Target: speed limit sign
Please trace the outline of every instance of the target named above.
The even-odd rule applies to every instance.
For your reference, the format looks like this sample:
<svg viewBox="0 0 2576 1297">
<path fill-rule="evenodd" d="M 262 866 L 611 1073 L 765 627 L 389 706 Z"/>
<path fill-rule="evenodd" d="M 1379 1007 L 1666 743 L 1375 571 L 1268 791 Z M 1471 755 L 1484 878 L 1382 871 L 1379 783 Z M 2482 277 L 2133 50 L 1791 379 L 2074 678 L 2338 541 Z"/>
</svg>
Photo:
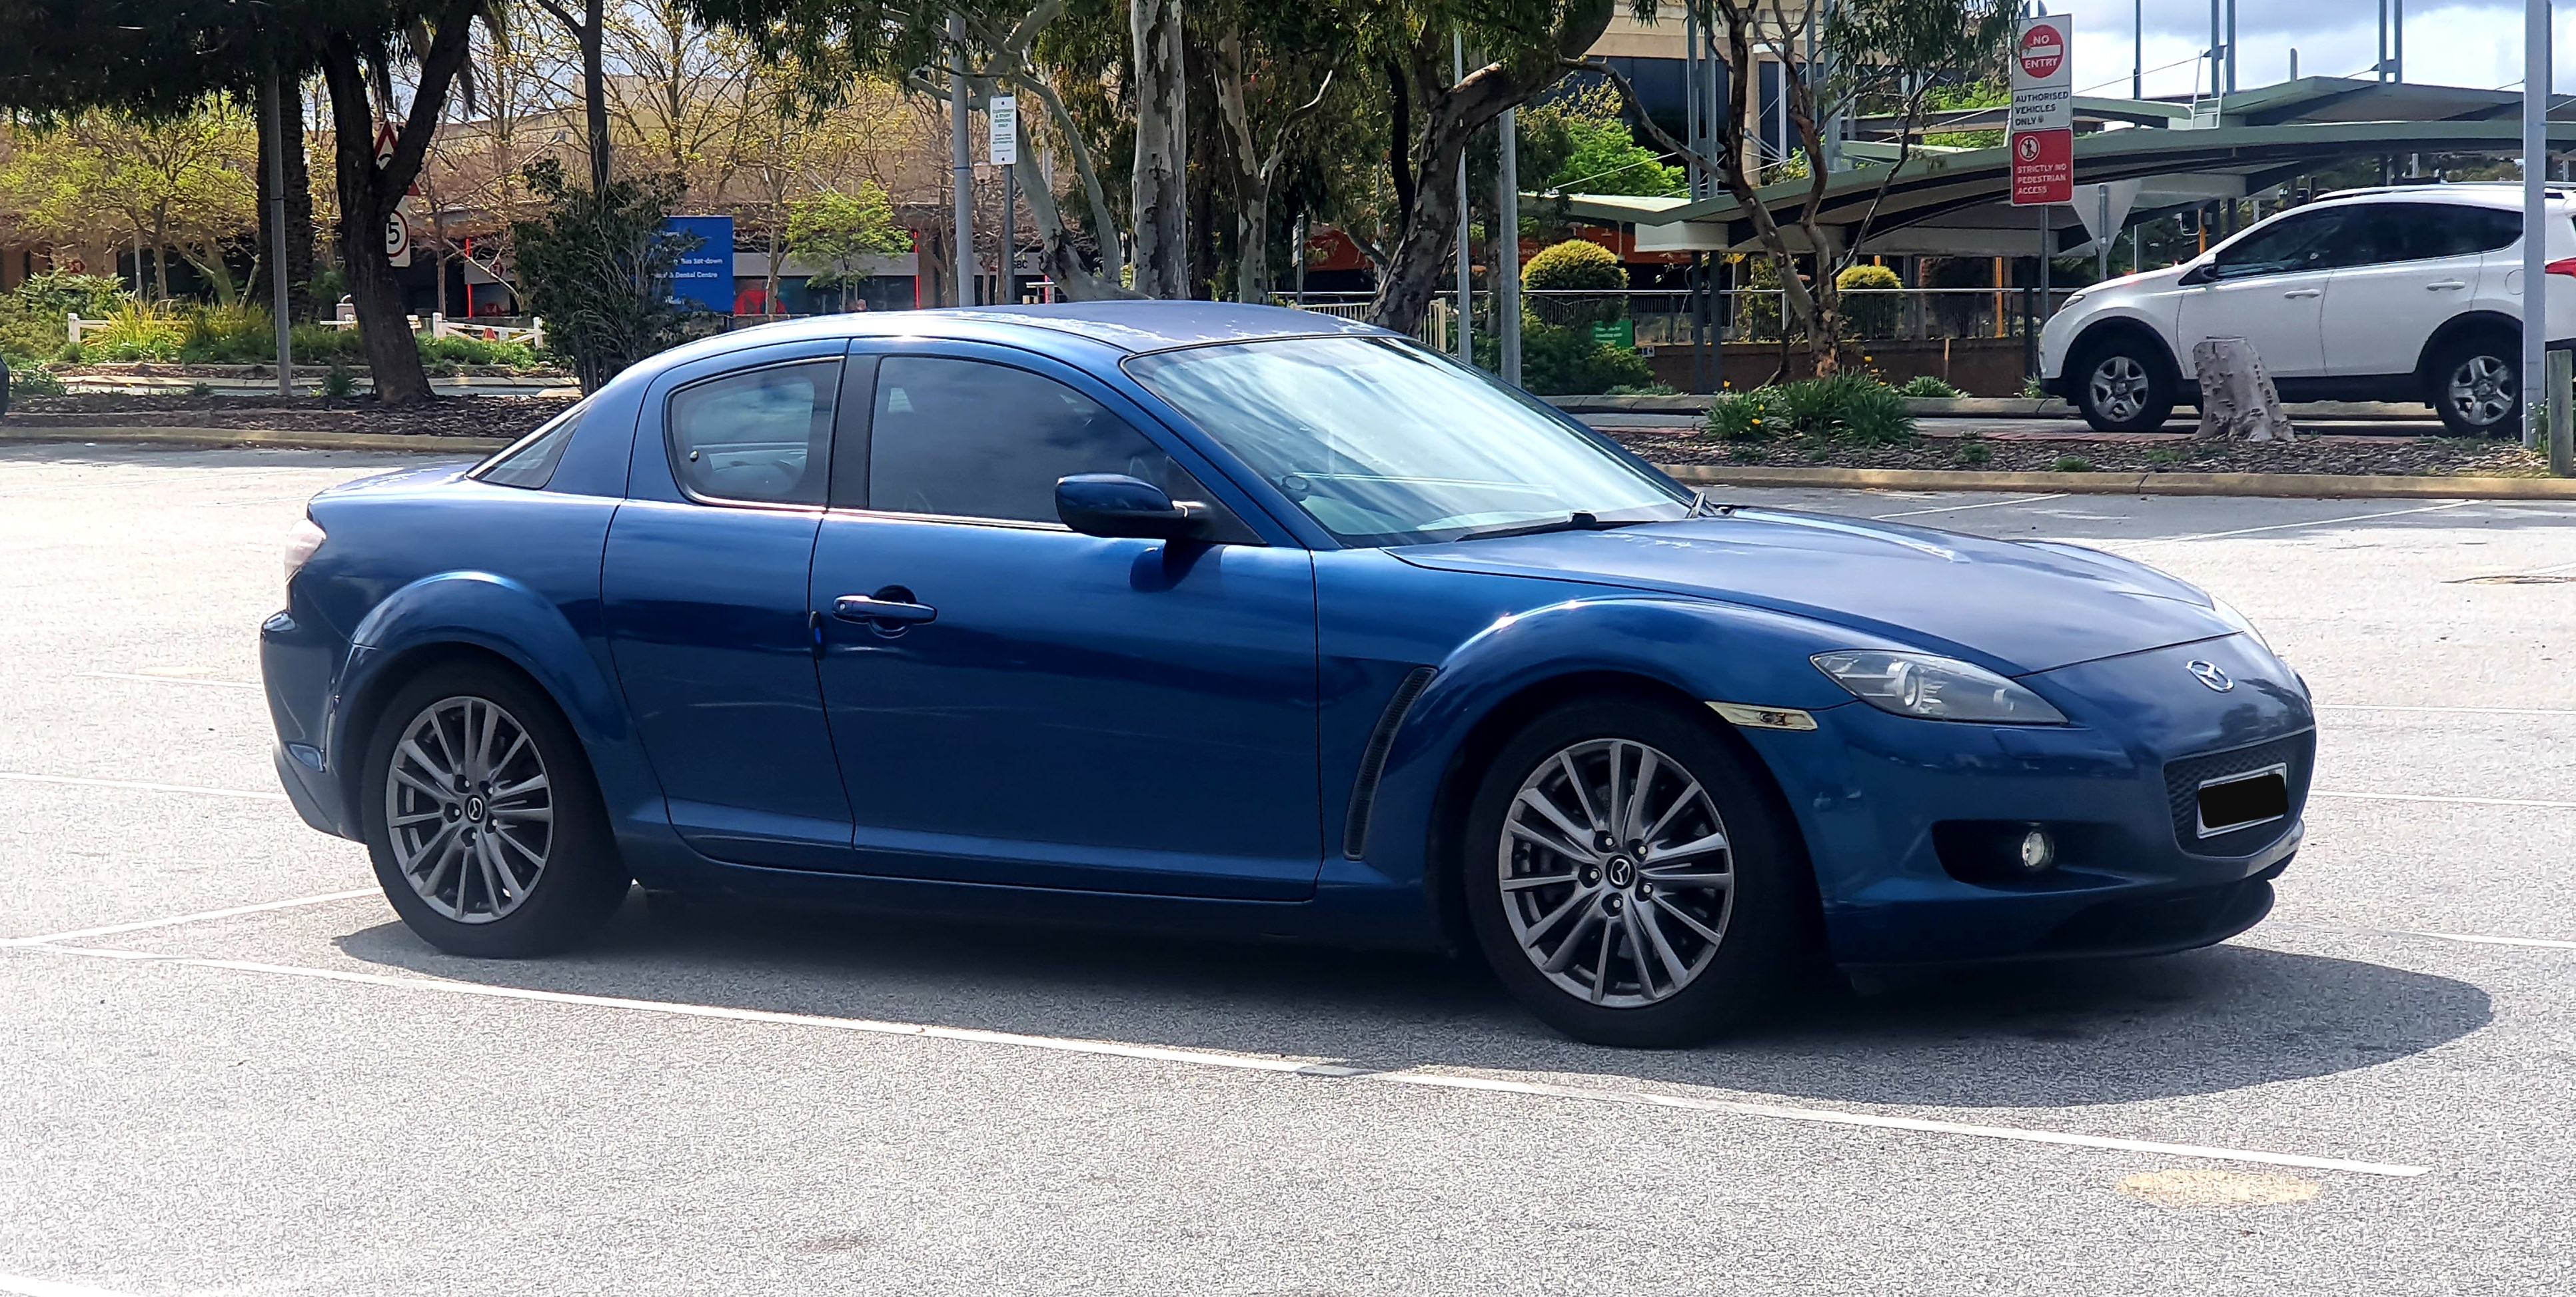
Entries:
<svg viewBox="0 0 2576 1297">
<path fill-rule="evenodd" d="M 397 267 L 408 267 L 411 263 L 411 240 L 406 215 L 398 210 L 388 214 L 384 234 L 385 249 L 390 264 Z"/>
</svg>

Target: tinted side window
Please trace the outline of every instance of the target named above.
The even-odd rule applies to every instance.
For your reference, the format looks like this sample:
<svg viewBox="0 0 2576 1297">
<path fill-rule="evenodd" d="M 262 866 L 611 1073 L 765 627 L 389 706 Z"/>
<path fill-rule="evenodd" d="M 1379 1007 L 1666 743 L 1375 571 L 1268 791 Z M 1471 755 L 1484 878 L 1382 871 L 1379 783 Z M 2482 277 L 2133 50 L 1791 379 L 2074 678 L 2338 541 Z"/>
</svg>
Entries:
<svg viewBox="0 0 2576 1297">
<path fill-rule="evenodd" d="M 1054 380 L 1005 366 L 946 358 L 888 357 L 878 373 L 870 432 L 869 508 L 886 511 L 1052 523 L 1058 521 L 1053 492 L 1060 477 L 1088 473 L 1121 473 L 1153 483 L 1177 498 L 1201 498 L 1198 483 L 1139 432 L 1095 402 Z"/>
<path fill-rule="evenodd" d="M 2338 265 L 2355 267 L 2478 254 L 2508 246 L 2520 236 L 2520 221 L 2518 213 L 2450 204 L 2384 203 L 2348 209 Z"/>
<path fill-rule="evenodd" d="M 675 475 L 688 493 L 712 500 L 821 505 L 824 499 L 840 360 L 836 358 L 755 369 L 697 383 L 674 394 L 667 405 L 668 447 Z"/>
<path fill-rule="evenodd" d="M 2342 211 L 2292 213 L 2220 251 L 2213 262 L 2217 278 L 2228 279 L 2326 269 L 2337 247 Z"/>
<path fill-rule="evenodd" d="M 473 472 L 476 478 L 493 484 L 530 489 L 541 489 L 546 485 L 579 426 L 589 403 L 585 400 L 495 456 Z"/>
</svg>

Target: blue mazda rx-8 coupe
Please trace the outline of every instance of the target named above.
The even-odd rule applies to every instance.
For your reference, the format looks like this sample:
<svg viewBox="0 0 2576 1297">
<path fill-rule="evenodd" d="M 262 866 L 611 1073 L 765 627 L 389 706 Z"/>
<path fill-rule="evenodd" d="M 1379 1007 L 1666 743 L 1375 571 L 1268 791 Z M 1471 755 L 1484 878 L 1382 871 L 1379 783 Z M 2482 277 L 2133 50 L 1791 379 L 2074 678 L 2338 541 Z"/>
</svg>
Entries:
<svg viewBox="0 0 2576 1297">
<path fill-rule="evenodd" d="M 393 472 L 321 493 L 288 543 L 288 605 L 261 628 L 282 783 L 312 827 L 366 844 L 390 903 L 426 942 L 466 956 L 534 956 L 583 939 L 628 893 L 735 894 L 879 909 L 1477 951 L 1537 1017 L 1586 1041 L 1660 1046 L 1707 1038 L 1774 1000 L 1800 969 L 2154 954 L 2216 943 L 2260 921 L 2300 837 L 2315 740 L 2307 686 L 2228 605 L 2146 566 L 2075 547 L 1712 502 L 1540 402 L 1388 332 L 1305 312 L 1178 301 L 833 316 L 745 330 L 656 355 L 480 466 Z"/>
</svg>

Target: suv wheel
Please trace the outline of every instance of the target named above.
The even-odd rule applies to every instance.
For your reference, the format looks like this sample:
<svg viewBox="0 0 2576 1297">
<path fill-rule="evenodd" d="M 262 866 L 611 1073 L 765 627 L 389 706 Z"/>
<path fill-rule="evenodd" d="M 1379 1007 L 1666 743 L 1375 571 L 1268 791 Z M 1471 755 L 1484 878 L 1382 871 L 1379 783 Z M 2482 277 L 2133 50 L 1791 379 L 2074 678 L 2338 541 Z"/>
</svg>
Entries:
<svg viewBox="0 0 2576 1297">
<path fill-rule="evenodd" d="M 2116 337 L 2085 350 L 2076 371 L 2076 404 L 2089 425 L 2098 432 L 2150 432 L 2166 422 L 2175 404 L 2175 382 L 2162 356 L 2151 346 L 2135 338 Z"/>
<path fill-rule="evenodd" d="M 1461 887 L 1477 942 L 1505 987 L 1534 1014 L 1570 1036 L 1595 1044 L 1664 1047 L 1694 1044 L 1759 1012 L 1786 985 L 1811 937 L 1797 871 L 1806 867 L 1795 839 L 1740 758 L 1706 723 L 1646 700 L 1612 697 L 1568 703 L 1533 720 L 1500 751 L 1482 779 L 1468 816 Z"/>
<path fill-rule="evenodd" d="M 628 882 L 579 743 L 548 697 L 516 675 L 487 665 L 436 666 L 405 685 L 389 700 L 368 746 L 362 797 L 367 842 L 381 887 L 408 927 L 429 943 L 450 954 L 508 958 L 552 953 L 578 942 L 603 922 L 624 897 Z"/>
<path fill-rule="evenodd" d="M 2515 338 L 2497 333 L 2473 336 L 2450 343 L 2438 353 L 2430 370 L 2432 403 L 2448 429 L 2456 436 L 2483 437 L 2507 433 L 2520 436 L 2522 406 Z"/>
</svg>

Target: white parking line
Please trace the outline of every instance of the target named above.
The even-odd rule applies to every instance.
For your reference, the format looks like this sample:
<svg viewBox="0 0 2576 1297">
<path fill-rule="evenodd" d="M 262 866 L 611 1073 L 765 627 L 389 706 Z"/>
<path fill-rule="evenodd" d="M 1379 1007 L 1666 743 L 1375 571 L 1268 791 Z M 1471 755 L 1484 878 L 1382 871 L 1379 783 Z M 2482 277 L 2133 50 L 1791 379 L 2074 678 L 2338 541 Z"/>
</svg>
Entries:
<svg viewBox="0 0 2576 1297">
<path fill-rule="evenodd" d="M 2395 1177 L 2421 1176 L 2428 1167 L 1945 1121 L 1651 1091 L 1567 1086 L 1408 1069 L 1382 1072 L 1319 1061 L 960 1028 L 635 999 L 243 961 L 205 959 L 59 945 L 23 947 L 38 952 L 313 979 L 397 989 L 613 1009 L 656 1014 L 944 1040 L 1278 1074 L 1294 1074 L 1425 1087 L 1489 1091 L 1717 1113 L 1769 1119 Z"/>
<path fill-rule="evenodd" d="M 1872 520 L 1889 520 L 1935 513 L 1965 511 L 2014 505 L 2024 505 L 2066 498 L 2068 493 L 2055 493 L 2033 496 L 1963 505 L 1933 507 L 1872 516 Z"/>
<path fill-rule="evenodd" d="M 2569 941 L 2529 938 L 2442 933 L 2418 930 L 2383 929 L 2390 933 L 2462 943 L 2563 950 L 2576 950 L 2576 941 Z"/>
<path fill-rule="evenodd" d="M 15 1297 L 124 1297 L 126 1295 L 88 1286 L 9 1275 L 0 1275 L 0 1293 L 11 1294 Z"/>
<path fill-rule="evenodd" d="M 2576 809 L 2576 801 L 2559 801 L 2409 794 L 2314 790 L 2310 796 L 2327 798 L 2516 807 L 2551 809 Z"/>
<path fill-rule="evenodd" d="M 263 687 L 259 683 L 215 679 L 119 672 L 76 672 L 77 678 L 108 679 L 169 684 L 197 685 L 245 690 L 258 690 Z"/>
<path fill-rule="evenodd" d="M 97 937 L 359 898 L 381 896 L 380 888 L 366 888 L 248 905 L 219 910 L 21 938 L 0 939 L 0 946 L 42 945 Z"/>
<path fill-rule="evenodd" d="M 2515 716 L 2576 716 L 2576 709 L 2469 707 L 2403 705 L 2330 704 L 2312 704 L 2313 710 L 2376 711 L 2410 713 L 2497 715 Z"/>
<path fill-rule="evenodd" d="M 7 781 L 192 794 L 244 799 L 279 801 L 289 800 L 283 792 L 254 791 L 136 781 L 125 781 L 0 771 L 0 781 Z"/>
<path fill-rule="evenodd" d="M 2225 531 L 2168 537 L 2106 539 L 2082 542 L 2098 546 L 2178 543 L 2232 537 L 2289 529 L 2324 526 L 2456 509 L 2481 502 L 2472 500 L 2462 500 L 2437 505 L 2244 528 Z"/>
</svg>

